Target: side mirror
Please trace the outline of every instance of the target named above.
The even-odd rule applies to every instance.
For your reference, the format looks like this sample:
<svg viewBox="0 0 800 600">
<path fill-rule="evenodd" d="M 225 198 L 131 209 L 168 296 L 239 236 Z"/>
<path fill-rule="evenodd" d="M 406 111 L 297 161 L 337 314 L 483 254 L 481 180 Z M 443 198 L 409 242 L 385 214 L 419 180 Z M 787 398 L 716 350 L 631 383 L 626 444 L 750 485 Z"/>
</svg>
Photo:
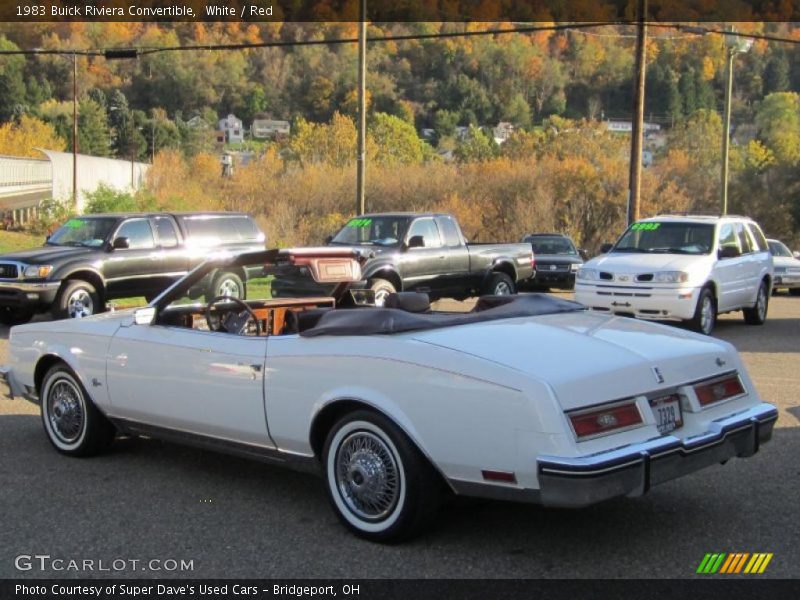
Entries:
<svg viewBox="0 0 800 600">
<path fill-rule="evenodd" d="M 585 249 L 579 249 L 578 251 L 579 255 L 584 261 L 588 260 L 588 251 Z"/>
<path fill-rule="evenodd" d="M 136 325 L 151 325 L 155 319 L 156 309 L 155 307 L 147 306 L 149 307 L 138 308 L 134 313 L 134 321 Z"/>
<path fill-rule="evenodd" d="M 613 243 L 603 243 L 600 248 L 600 253 L 604 254 L 609 252 L 613 247 Z"/>
<path fill-rule="evenodd" d="M 794 258 L 799 259 L 800 259 L 800 251 L 794 251 L 793 254 Z"/>
<path fill-rule="evenodd" d="M 128 249 L 130 246 L 129 241 L 129 237 L 119 237 L 114 240 L 112 245 L 112 249 L 116 250 L 121 249 Z"/>
<path fill-rule="evenodd" d="M 724 246 L 718 250 L 718 258 L 722 259 L 735 258 L 741 255 L 739 249 L 734 246 Z"/>
<path fill-rule="evenodd" d="M 333 240 L 333 236 L 330 235 L 325 238 L 325 242 L 324 243 L 325 245 L 329 245 L 332 241 Z"/>
<path fill-rule="evenodd" d="M 421 248 L 425 247 L 424 239 L 422 235 L 416 235 L 411 237 L 408 241 L 407 247 L 408 249 L 417 248 Z"/>
</svg>

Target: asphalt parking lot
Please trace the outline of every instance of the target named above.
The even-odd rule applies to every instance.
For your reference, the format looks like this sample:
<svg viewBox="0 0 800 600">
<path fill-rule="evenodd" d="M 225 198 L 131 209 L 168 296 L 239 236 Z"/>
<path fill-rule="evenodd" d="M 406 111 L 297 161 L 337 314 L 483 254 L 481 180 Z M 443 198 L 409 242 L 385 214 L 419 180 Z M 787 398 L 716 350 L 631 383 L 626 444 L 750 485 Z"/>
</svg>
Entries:
<svg viewBox="0 0 800 600">
<path fill-rule="evenodd" d="M 733 343 L 740 350 L 762 398 L 779 406 L 780 416 L 772 442 L 751 459 L 733 461 L 658 487 L 642 498 L 615 500 L 584 510 L 560 510 L 498 502 L 458 500 L 445 507 L 433 531 L 409 544 L 390 548 L 355 539 L 339 525 L 324 496 L 321 480 L 259 463 L 146 439 L 121 439 L 109 454 L 91 459 L 68 459 L 54 452 L 45 438 L 35 405 L 0 398 L 0 577 L 162 576 L 291 578 L 310 577 L 374 578 L 387 577 L 431 578 L 624 577 L 691 577 L 706 552 L 769 552 L 775 555 L 763 577 L 800 577 L 800 460 L 800 297 L 777 296 L 772 299 L 768 321 L 764 327 L 745 326 L 739 314 L 722 317 L 714 334 Z M 126 561 L 122 571 L 90 572 L 15 569 L 15 556 L 38 554 L 67 560 Z M 143 571 L 141 565 L 151 560 L 192 561 L 192 571 Z M 0 362 L 7 360 L 7 327 L 0 328 Z"/>
</svg>

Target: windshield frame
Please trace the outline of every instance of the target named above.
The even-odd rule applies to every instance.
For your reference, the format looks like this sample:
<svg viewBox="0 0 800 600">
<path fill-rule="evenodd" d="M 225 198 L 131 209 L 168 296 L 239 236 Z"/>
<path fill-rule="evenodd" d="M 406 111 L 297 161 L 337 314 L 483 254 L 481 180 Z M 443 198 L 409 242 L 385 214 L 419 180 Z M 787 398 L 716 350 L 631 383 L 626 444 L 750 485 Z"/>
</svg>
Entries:
<svg viewBox="0 0 800 600">
<path fill-rule="evenodd" d="M 770 253 L 773 257 L 780 258 L 795 258 L 795 257 L 791 250 L 782 242 L 778 240 L 767 241 L 767 242 Z M 773 250 L 773 245 L 776 246 L 786 252 L 784 253 L 776 254 Z"/>
<path fill-rule="evenodd" d="M 365 215 L 361 217 L 356 217 L 349 219 L 335 235 L 331 239 L 328 243 L 329 245 L 346 246 L 373 246 L 391 248 L 397 248 L 403 245 L 411 224 L 414 220 L 413 216 L 403 215 Z M 385 239 L 395 239 L 395 242 L 387 243 L 381 243 L 381 239 L 371 239 L 360 242 L 352 242 L 336 239 L 341 235 L 351 229 L 357 229 L 368 227 L 374 231 L 376 221 L 398 222 L 397 230 L 398 238 L 382 238 Z M 366 225 L 353 224 L 360 221 L 369 221 Z"/>
<path fill-rule="evenodd" d="M 715 224 L 689 221 L 638 221 L 631 224 L 620 237 L 608 253 L 629 254 L 697 256 L 708 256 L 715 252 L 717 244 L 717 228 Z M 629 235 L 639 232 L 643 234 L 660 229 L 662 226 L 669 227 L 679 226 L 685 228 L 709 229 L 710 235 L 710 242 L 708 250 L 695 252 L 686 250 L 680 250 L 675 247 L 658 248 L 659 252 L 652 249 L 641 248 L 641 236 L 636 245 L 622 244 Z"/>
<path fill-rule="evenodd" d="M 114 235 L 121 221 L 118 217 L 110 216 L 74 216 L 65 221 L 62 225 L 47 237 L 45 245 L 57 247 L 80 247 L 85 248 L 100 249 L 104 247 Z M 78 228 L 69 226 L 70 223 L 78 222 L 87 223 L 93 221 L 108 221 L 108 229 L 105 236 L 99 244 L 86 244 L 85 241 L 81 242 L 60 243 L 52 238 L 61 232 L 68 233 L 70 229 L 76 229 Z M 94 240 L 101 238 L 92 238 Z"/>
<path fill-rule="evenodd" d="M 533 236 L 528 236 L 523 239 L 523 243 L 530 243 L 535 254 L 546 256 L 581 257 L 578 248 L 570 237 L 561 235 L 535 235 Z M 535 245 L 539 242 L 549 242 L 552 241 L 562 242 L 568 244 L 572 250 L 570 253 L 557 253 L 556 254 L 546 253 L 536 249 Z"/>
</svg>

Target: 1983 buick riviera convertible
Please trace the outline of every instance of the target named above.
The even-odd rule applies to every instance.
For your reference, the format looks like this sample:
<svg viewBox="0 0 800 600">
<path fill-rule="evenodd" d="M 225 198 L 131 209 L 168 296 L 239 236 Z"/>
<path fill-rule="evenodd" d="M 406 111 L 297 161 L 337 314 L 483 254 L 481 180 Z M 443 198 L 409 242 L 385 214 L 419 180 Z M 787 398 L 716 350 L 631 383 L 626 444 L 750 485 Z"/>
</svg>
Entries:
<svg viewBox="0 0 800 600">
<path fill-rule="evenodd" d="M 770 436 L 778 413 L 772 405 L 762 403 L 735 350 L 725 342 L 660 325 L 588 312 L 579 304 L 544 295 L 483 297 L 470 313 L 431 312 L 425 294 L 393 294 L 383 307 L 368 306 L 371 292 L 348 289 L 359 280 L 365 256 L 358 249 L 326 248 L 259 252 L 214 260 L 198 267 L 145 307 L 77 320 L 28 324 L 11 329 L 11 364 L 2 370 L 12 392 L 41 404 L 44 429 L 52 445 L 65 455 L 86 456 L 102 451 L 117 434 L 162 437 L 320 472 L 334 510 L 349 530 L 374 541 L 396 542 L 418 532 L 434 512 L 442 493 L 528 501 L 551 506 L 580 507 L 618 496 L 644 494 L 654 485 L 736 457 L 751 457 Z M 267 299 L 270 273 L 287 263 L 303 266 L 317 282 L 336 284 L 332 297 Z M 219 297 L 202 303 L 202 291 L 220 269 L 236 269 L 248 283 L 246 298 Z"/>
</svg>

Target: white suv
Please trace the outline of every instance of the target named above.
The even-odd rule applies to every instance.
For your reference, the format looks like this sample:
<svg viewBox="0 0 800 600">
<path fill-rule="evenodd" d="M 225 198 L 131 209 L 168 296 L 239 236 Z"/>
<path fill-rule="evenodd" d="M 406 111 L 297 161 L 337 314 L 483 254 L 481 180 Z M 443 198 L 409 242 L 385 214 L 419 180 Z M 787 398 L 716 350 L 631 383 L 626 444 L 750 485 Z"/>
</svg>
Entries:
<svg viewBox="0 0 800 600">
<path fill-rule="evenodd" d="M 773 278 L 773 263 L 767 242 L 759 226 L 749 218 L 734 216 L 678 216 L 666 215 L 643 220 L 632 224 L 614 246 L 607 249 L 607 253 L 588 262 L 577 272 L 575 299 L 593 310 L 645 319 L 684 321 L 700 333 L 711 334 L 719 313 L 743 310 L 745 323 L 759 325 L 765 322 Z"/>
</svg>

